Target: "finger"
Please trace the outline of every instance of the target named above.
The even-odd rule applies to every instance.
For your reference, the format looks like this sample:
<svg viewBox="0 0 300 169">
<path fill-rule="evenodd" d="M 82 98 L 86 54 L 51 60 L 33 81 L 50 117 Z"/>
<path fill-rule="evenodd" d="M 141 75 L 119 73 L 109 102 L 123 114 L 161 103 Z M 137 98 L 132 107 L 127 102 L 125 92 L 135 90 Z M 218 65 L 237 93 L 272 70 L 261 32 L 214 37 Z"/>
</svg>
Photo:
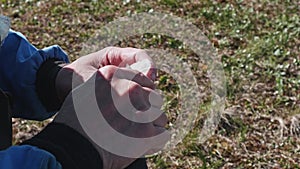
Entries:
<svg viewBox="0 0 300 169">
<path fill-rule="evenodd" d="M 108 47 L 93 53 L 87 55 L 78 59 L 74 62 L 68 66 L 65 66 L 71 68 L 75 66 L 77 64 L 80 66 L 85 65 L 83 66 L 90 67 L 97 69 L 109 65 L 113 65 L 119 67 L 125 67 L 132 64 L 137 63 L 135 62 L 145 61 L 149 62 L 150 66 L 149 65 L 149 70 L 144 73 L 144 74 L 152 80 L 154 80 L 156 76 L 155 67 L 153 61 L 149 55 L 143 50 L 134 48 L 126 48 L 112 47 Z"/>
<path fill-rule="evenodd" d="M 157 92 L 151 89 L 146 87 L 142 87 L 139 85 L 137 86 L 132 86 L 132 88 L 130 90 L 130 100 L 134 102 L 136 101 L 134 100 L 146 100 L 145 105 L 143 104 L 141 108 L 137 110 L 139 110 L 144 111 L 150 108 L 150 106 L 153 107 L 155 107 L 159 109 L 161 108 L 163 104 L 163 100 L 160 94 Z M 146 106 L 147 107 L 142 107 L 144 106 Z"/>
<path fill-rule="evenodd" d="M 157 127 L 166 127 L 167 123 L 168 123 L 168 119 L 165 113 L 162 113 L 160 116 L 160 117 L 153 121 L 153 125 Z"/>
<path fill-rule="evenodd" d="M 111 82 L 111 91 L 110 98 L 113 100 L 110 102 L 113 102 L 116 109 L 121 115 L 132 121 L 136 121 L 137 116 L 136 115 L 136 111 L 141 110 L 147 110 L 150 106 L 149 100 L 148 98 L 149 92 L 145 90 L 144 89 L 143 87 L 136 83 L 125 79 L 116 79 Z"/>
<path fill-rule="evenodd" d="M 152 66 L 150 61 L 145 59 L 141 61 L 138 61 L 134 63 L 129 66 L 128 67 L 134 70 L 136 70 L 143 73 L 145 75 L 149 78 L 154 81 L 156 78 L 156 69 Z"/>
<path fill-rule="evenodd" d="M 131 65 L 140 62 L 146 62 L 147 64 L 147 68 L 144 68 L 147 70 L 140 70 L 138 71 L 142 72 L 153 81 L 156 79 L 156 72 L 155 65 L 151 57 L 147 54 L 145 50 L 138 49 L 134 48 L 124 48 L 112 47 L 108 47 L 110 48 L 106 48 L 107 54 L 106 53 L 106 57 L 105 61 L 108 62 L 103 65 L 105 65 L 109 64 L 114 65 L 120 67 L 126 67 L 127 65 Z"/>
<path fill-rule="evenodd" d="M 151 107 L 151 105 L 149 101 L 149 94 L 151 89 L 143 87 L 138 84 L 134 82 L 132 82 L 129 87 L 129 91 L 128 95 L 130 100 L 129 100 L 136 109 L 136 110 L 145 111 Z M 145 90 L 145 89 L 149 89 L 150 90 Z"/>
<path fill-rule="evenodd" d="M 147 64 L 145 65 L 146 64 L 141 64 L 144 66 L 140 69 L 145 69 L 147 70 L 143 70 L 143 73 L 149 78 L 153 81 L 155 81 L 157 73 L 157 70 L 154 62 L 150 56 L 145 52 L 147 51 L 142 50 L 136 54 L 134 58 L 135 63 L 140 63 L 138 62 L 145 63 Z"/>
<path fill-rule="evenodd" d="M 109 98 L 106 99 L 110 100 L 109 103 L 110 104 L 104 104 L 100 103 L 105 99 L 102 99 L 101 102 L 98 98 L 96 99 L 100 101 L 97 101 L 100 110 L 99 114 L 100 112 L 102 115 L 112 128 L 113 128 L 117 131 L 123 133 L 126 128 L 131 124 L 131 121 L 130 121 L 121 115 L 118 111 L 114 105 L 119 103 L 115 103 Z"/>
<path fill-rule="evenodd" d="M 139 61 L 145 60 L 145 59 L 150 61 L 152 66 L 153 65 L 154 65 L 152 60 L 150 56 L 147 54 L 145 50 L 134 48 L 129 48 L 112 47 L 108 47 L 104 49 L 106 52 L 106 60 L 112 65 L 124 67 L 126 66 L 126 64 L 130 65 Z"/>
<path fill-rule="evenodd" d="M 141 111 L 136 112 L 136 116 L 135 119 L 142 123 L 153 122 L 155 123 L 155 125 L 163 127 L 167 124 L 168 120 L 166 116 L 162 110 L 161 112 L 162 103 L 163 105 L 163 100 L 160 94 L 155 91 L 145 88 L 143 89 L 147 91 L 151 94 L 149 94 L 149 99 L 150 107 Z M 145 99 L 147 99 L 146 97 Z M 148 106 L 147 104 L 146 106 Z"/>
<path fill-rule="evenodd" d="M 109 47 L 108 47 L 93 53 L 91 53 L 83 57 L 78 59 L 79 61 L 80 59 L 80 64 L 83 64 L 97 69 L 108 65 L 112 65 L 120 67 L 125 67 L 138 61 L 146 59 L 152 62 L 151 58 L 144 51 L 140 49 L 132 48 Z"/>
<path fill-rule="evenodd" d="M 135 82 L 144 87 L 147 87 L 151 89 L 155 89 L 155 85 L 154 82 L 142 73 L 135 70 L 133 70 L 125 68 L 119 68 L 116 73 L 116 75 L 118 78 L 127 79 Z"/>
<path fill-rule="evenodd" d="M 161 95 L 157 92 L 156 91 L 149 88 L 140 86 L 141 85 L 136 85 L 132 84 L 132 87 L 129 88 L 130 92 L 130 94 L 129 96 L 131 101 L 135 102 L 139 100 L 144 100 L 146 101 L 145 104 L 141 105 L 142 107 L 138 110 L 145 111 L 151 107 L 154 107 L 159 109 L 162 107 L 163 103 L 163 99 Z M 144 107 L 142 106 L 146 106 L 147 107 Z"/>
<path fill-rule="evenodd" d="M 131 80 L 139 84 L 144 87 L 147 87 L 154 90 L 156 87 L 156 86 L 153 81 L 146 76 L 142 73 L 134 71 L 132 71 L 136 73 L 135 77 Z"/>
<path fill-rule="evenodd" d="M 160 94 L 155 91 L 145 87 L 143 87 L 136 83 L 125 79 L 118 79 L 112 82 L 113 88 L 118 89 L 116 94 L 111 95 L 116 99 L 119 98 L 118 101 L 115 101 L 117 109 L 126 117 L 136 122 L 145 123 L 151 122 L 157 119 L 163 113 L 160 109 L 163 103 L 163 100 Z"/>
</svg>

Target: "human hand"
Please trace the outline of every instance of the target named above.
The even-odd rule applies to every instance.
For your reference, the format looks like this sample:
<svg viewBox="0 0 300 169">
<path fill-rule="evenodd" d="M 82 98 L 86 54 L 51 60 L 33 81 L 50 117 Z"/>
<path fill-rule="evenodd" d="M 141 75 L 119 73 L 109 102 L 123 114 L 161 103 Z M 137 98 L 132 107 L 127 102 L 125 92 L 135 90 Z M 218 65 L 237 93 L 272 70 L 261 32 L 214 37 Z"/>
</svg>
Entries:
<svg viewBox="0 0 300 169">
<path fill-rule="evenodd" d="M 108 65 L 113 65 L 119 67 L 126 67 L 133 64 L 134 69 L 143 73 L 152 80 L 155 80 L 156 76 L 156 73 L 153 61 L 147 54 L 144 50 L 133 48 L 108 47 L 97 52 L 81 57 L 75 61 L 68 65 L 64 66 L 58 74 L 56 80 L 56 87 L 59 99 L 63 101 L 64 99 L 72 89 L 72 84 L 74 88 L 75 87 L 88 80 L 98 69 Z M 136 65 L 137 62 L 143 62 L 143 64 L 148 66 L 142 68 Z"/>
<path fill-rule="evenodd" d="M 103 168 L 108 169 L 116 169 L 125 168 L 137 158 L 156 152 L 162 148 L 169 139 L 169 134 L 164 127 L 167 122 L 166 116 L 160 109 L 162 105 L 162 98 L 154 89 L 154 82 L 141 73 L 130 69 L 110 65 L 99 68 L 99 71 L 83 84 L 74 89 L 66 98 L 59 113 L 54 119 L 54 123 L 63 123 L 74 129 L 94 144 L 103 161 Z"/>
</svg>

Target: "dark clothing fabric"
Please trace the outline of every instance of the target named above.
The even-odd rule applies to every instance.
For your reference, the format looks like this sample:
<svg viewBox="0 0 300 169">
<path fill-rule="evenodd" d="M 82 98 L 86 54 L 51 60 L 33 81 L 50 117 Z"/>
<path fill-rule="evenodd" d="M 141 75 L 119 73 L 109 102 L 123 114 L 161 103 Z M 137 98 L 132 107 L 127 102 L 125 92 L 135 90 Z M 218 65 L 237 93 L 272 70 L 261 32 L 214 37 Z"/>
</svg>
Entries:
<svg viewBox="0 0 300 169">
<path fill-rule="evenodd" d="M 12 135 L 11 116 L 11 110 L 9 98 L 0 88 L 0 139 L 0 150 L 2 150 L 7 149 L 10 145 L 11 147 L 12 139 Z"/>
<path fill-rule="evenodd" d="M 30 145 L 38 147 L 47 151 L 53 154 L 61 164 L 63 169 L 102 169 L 102 161 L 100 155 L 90 142 L 73 129 L 63 124 L 55 123 L 51 123 L 40 133 L 31 139 L 24 142 L 23 145 Z"/>
<path fill-rule="evenodd" d="M 49 59 L 43 63 L 37 72 L 36 87 L 37 93 L 39 97 L 39 98 L 48 111 L 50 112 L 59 110 L 62 104 L 58 97 L 56 89 L 56 78 L 58 73 L 65 64 L 66 63 L 62 61 L 58 61 L 55 59 Z"/>
</svg>

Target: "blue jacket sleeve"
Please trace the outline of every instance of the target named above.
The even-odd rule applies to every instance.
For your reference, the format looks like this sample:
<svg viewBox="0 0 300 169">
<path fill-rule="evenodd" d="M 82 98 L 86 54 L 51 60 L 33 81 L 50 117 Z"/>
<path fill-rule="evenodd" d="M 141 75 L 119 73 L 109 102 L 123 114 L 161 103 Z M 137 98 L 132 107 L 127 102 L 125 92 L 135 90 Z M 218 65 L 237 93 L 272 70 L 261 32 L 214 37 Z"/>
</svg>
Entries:
<svg viewBox="0 0 300 169">
<path fill-rule="evenodd" d="M 54 58 L 65 62 L 69 62 L 68 58 L 64 51 L 58 46 L 53 46 L 46 48 L 42 49 L 38 49 L 28 42 L 28 41 L 21 33 L 10 30 L 8 35 L 0 49 L 0 86 L 4 91 L 8 92 L 12 95 L 13 99 L 13 117 L 17 117 L 36 120 L 43 120 L 50 117 L 57 112 L 48 112 L 39 99 L 37 95 L 35 86 L 36 76 L 37 71 L 43 62 L 50 58 Z"/>
<path fill-rule="evenodd" d="M 48 153 L 48 152 L 33 146 L 25 145 L 23 146 L 13 146 L 6 150 L 2 151 L 0 151 L 0 168 L 3 169 L 62 169 L 61 165 L 52 154 Z"/>
</svg>

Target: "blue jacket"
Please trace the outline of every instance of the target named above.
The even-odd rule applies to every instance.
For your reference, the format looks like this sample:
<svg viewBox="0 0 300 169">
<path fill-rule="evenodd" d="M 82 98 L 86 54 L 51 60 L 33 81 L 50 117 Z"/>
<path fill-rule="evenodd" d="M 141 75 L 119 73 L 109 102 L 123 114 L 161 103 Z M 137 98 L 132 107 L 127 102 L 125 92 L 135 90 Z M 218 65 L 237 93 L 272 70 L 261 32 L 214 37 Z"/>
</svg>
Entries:
<svg viewBox="0 0 300 169">
<path fill-rule="evenodd" d="M 39 120 L 43 120 L 49 118 L 57 112 L 47 112 L 46 108 L 43 106 L 36 93 L 35 87 L 36 73 L 41 64 L 46 60 L 50 58 L 55 58 L 62 61 L 69 62 L 67 55 L 64 52 L 59 46 L 53 46 L 40 50 L 38 49 L 28 42 L 26 38 L 20 33 L 10 30 L 8 35 L 0 49 L 0 88 L 4 91 L 10 93 L 13 97 L 13 116 L 28 119 Z"/>
<path fill-rule="evenodd" d="M 62 61 L 69 62 L 67 55 L 64 52 L 59 46 L 53 46 L 40 50 L 35 47 L 20 33 L 10 30 L 8 35 L 0 49 L 0 87 L 2 90 L 11 94 L 13 98 L 13 117 L 19 117 L 27 119 L 42 120 L 49 118 L 57 112 L 47 112 L 45 108 L 39 100 L 35 88 L 35 83 L 36 73 L 41 64 L 46 60 L 50 58 L 55 58 Z M 61 169 L 61 165 L 57 162 L 55 157 L 47 151 L 31 146 L 26 145 L 24 146 L 13 146 L 4 151 L 0 151 L 0 169 Z"/>
<path fill-rule="evenodd" d="M 4 151 L 0 151 L 0 169 L 62 169 L 61 165 L 57 162 L 55 157 L 51 154 L 46 151 L 37 148 L 32 146 L 28 146 L 26 145 L 24 146 L 13 146 L 8 149 Z"/>
</svg>

